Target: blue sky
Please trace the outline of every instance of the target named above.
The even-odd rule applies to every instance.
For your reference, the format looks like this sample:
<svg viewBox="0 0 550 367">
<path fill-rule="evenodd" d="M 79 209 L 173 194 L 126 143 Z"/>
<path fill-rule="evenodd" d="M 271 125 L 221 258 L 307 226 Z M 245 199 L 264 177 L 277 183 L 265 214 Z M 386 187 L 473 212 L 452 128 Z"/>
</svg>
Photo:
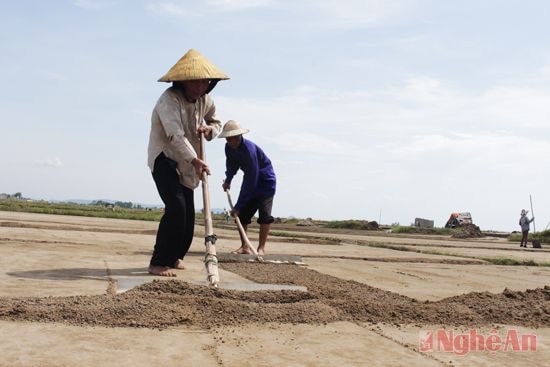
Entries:
<svg viewBox="0 0 550 367">
<path fill-rule="evenodd" d="M 517 230 L 520 209 L 529 209 L 529 194 L 533 196 L 537 230 L 544 229 L 550 220 L 550 1 L 323 0 L 309 1 L 251 0 L 160 1 L 89 0 L 47 1 L 0 1 L 0 133 L 2 137 L 0 193 L 22 192 L 25 197 L 49 199 L 110 199 L 155 204 L 161 203 L 145 162 L 152 107 L 168 84 L 155 82 L 189 49 L 194 47 L 232 78 L 219 84 L 212 93 L 222 122 L 233 118 L 252 131 L 246 136 L 262 147 L 273 161 L 278 178 L 278 189 L 273 211 L 274 216 L 325 219 L 363 219 L 408 225 L 417 217 L 432 219 L 441 227 L 452 211 L 471 211 L 475 223 L 485 230 Z M 207 144 L 207 160 L 213 172 L 209 179 L 212 208 L 228 207 L 221 185 L 224 175 L 223 139 Z M 197 208 L 202 207 L 200 187 L 195 193 Z M 232 192 L 237 197 L 239 180 L 235 180 Z"/>
</svg>

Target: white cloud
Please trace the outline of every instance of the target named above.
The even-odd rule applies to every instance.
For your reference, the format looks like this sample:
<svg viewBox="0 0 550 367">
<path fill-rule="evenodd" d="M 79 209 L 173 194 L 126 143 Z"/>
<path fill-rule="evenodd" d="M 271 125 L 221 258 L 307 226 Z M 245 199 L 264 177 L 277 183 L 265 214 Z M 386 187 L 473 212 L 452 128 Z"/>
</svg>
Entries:
<svg viewBox="0 0 550 367">
<path fill-rule="evenodd" d="M 462 156 L 464 148 L 463 144 L 465 139 L 458 137 L 454 137 L 428 134 L 426 135 L 412 136 L 398 142 L 394 142 L 386 145 L 384 150 L 392 155 L 394 159 L 405 160 L 407 161 L 420 159 L 427 155 L 436 155 L 450 157 L 455 157 Z M 460 146 L 460 149 L 457 149 L 456 145 Z"/>
<path fill-rule="evenodd" d="M 36 166 L 47 167 L 52 167 L 56 168 L 64 166 L 63 165 L 63 164 L 59 157 L 56 156 L 56 157 L 39 160 L 37 160 L 34 162 Z"/>
<path fill-rule="evenodd" d="M 98 10 L 107 8 L 113 5 L 116 1 L 110 0 L 76 0 L 72 3 L 78 7 L 89 10 Z"/>
<path fill-rule="evenodd" d="M 481 104 L 479 112 L 483 113 L 484 117 L 504 126 L 511 128 L 515 126 L 524 128 L 531 127 L 548 127 L 550 112 L 550 89 L 545 89 L 523 86 L 519 87 L 511 86 L 496 86 L 482 95 L 480 100 Z"/>
<path fill-rule="evenodd" d="M 271 0 L 208 0 L 207 3 L 209 8 L 211 7 L 216 9 L 218 11 L 235 11 L 253 8 L 259 8 L 268 6 L 273 5 L 275 1 Z"/>
<path fill-rule="evenodd" d="M 223 97 L 215 98 L 219 111 L 230 118 L 237 120 L 252 130 L 254 135 L 279 146 L 282 150 L 320 153 L 329 155 L 335 152 L 361 157 L 369 157 L 384 149 L 396 154 L 401 151 L 403 159 L 409 160 L 422 154 L 437 151 L 440 155 L 448 148 L 458 149 L 472 143 L 472 149 L 487 145 L 509 152 L 509 147 L 525 145 L 525 139 L 539 140 L 542 136 L 532 136 L 526 127 L 535 126 L 541 129 L 547 129 L 547 118 L 550 114 L 550 90 L 507 86 L 495 86 L 483 91 L 472 91 L 452 89 L 442 81 L 424 76 L 408 78 L 404 84 L 374 91 L 340 91 L 301 86 L 278 98 L 260 99 L 242 99 Z"/>
<path fill-rule="evenodd" d="M 303 132 L 298 134 L 290 132 L 283 132 L 276 137 L 276 144 L 280 146 L 281 150 L 291 152 L 309 153 L 331 155 L 345 155 L 350 154 L 349 151 L 353 151 L 353 148 L 343 142 L 334 140 L 325 135 Z"/>
<path fill-rule="evenodd" d="M 450 100 L 451 93 L 447 90 L 443 88 L 441 81 L 425 76 L 420 76 L 407 79 L 404 86 L 396 93 L 398 97 L 403 99 L 421 103 L 432 103 L 446 99 Z"/>
<path fill-rule="evenodd" d="M 234 12 L 265 7 L 274 3 L 270 0 L 218 0 L 196 1 L 158 1 L 147 6 L 149 10 L 157 14 L 183 18 L 190 17 L 205 16 L 215 14 L 219 14 L 227 12 Z"/>
<path fill-rule="evenodd" d="M 64 74 L 59 73 L 57 72 L 46 70 L 40 70 L 36 72 L 40 75 L 40 76 L 48 81 L 56 82 L 60 82 L 69 81 L 68 77 Z"/>
<path fill-rule="evenodd" d="M 409 14 L 406 12 L 412 10 L 409 2 L 401 0 L 388 0 L 384 1 L 372 0 L 319 0 L 315 1 L 308 1 L 306 7 L 314 12 L 318 13 L 318 17 L 311 17 L 318 20 L 318 24 L 326 27 L 343 28 L 369 27 L 381 25 L 388 22 L 395 22 L 403 16 Z"/>
<path fill-rule="evenodd" d="M 487 132 L 473 135 L 454 133 L 446 135 L 434 135 L 430 134 L 413 136 L 409 139 L 391 145 L 386 147 L 386 152 L 392 154 L 394 159 L 410 161 L 425 159 L 427 162 L 431 156 L 433 160 L 448 161 L 450 165 L 454 165 L 458 162 L 468 162 L 469 168 L 481 166 L 492 167 L 498 166 L 512 169 L 529 165 L 530 160 L 534 161 L 539 157 L 550 156 L 550 145 L 543 140 L 534 140 L 526 137 Z"/>
<path fill-rule="evenodd" d="M 197 0 L 193 1 L 158 1 L 148 6 L 149 10 L 162 15 L 180 17 L 207 16 L 226 13 L 268 8 L 274 10 L 272 17 L 273 23 L 284 21 L 287 26 L 291 26 L 295 22 L 302 26 L 307 22 L 309 27 L 326 28 L 360 28 L 378 26 L 391 22 L 396 22 L 404 16 L 410 16 L 414 5 L 404 0 L 387 0 L 383 2 L 376 0 L 313 0 L 301 1 L 271 0 L 209 0 L 205 2 Z M 281 15 L 284 19 L 279 18 Z"/>
<path fill-rule="evenodd" d="M 539 71 L 542 77 L 544 77 L 546 79 L 550 79 L 550 65 L 544 65 Z"/>
<path fill-rule="evenodd" d="M 148 6 L 148 10 L 161 15 L 173 16 L 182 18 L 201 15 L 200 9 L 193 5 L 186 5 L 182 3 L 166 2 L 157 2 L 159 3 L 149 4 Z"/>
</svg>

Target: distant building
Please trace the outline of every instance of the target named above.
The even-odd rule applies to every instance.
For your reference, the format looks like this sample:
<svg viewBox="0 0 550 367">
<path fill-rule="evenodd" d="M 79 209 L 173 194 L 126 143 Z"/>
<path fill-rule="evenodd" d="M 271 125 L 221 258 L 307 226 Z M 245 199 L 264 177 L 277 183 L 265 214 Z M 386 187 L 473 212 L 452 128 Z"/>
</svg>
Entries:
<svg viewBox="0 0 550 367">
<path fill-rule="evenodd" d="M 415 218 L 414 225 L 415 227 L 422 228 L 434 228 L 434 221 L 432 220 L 425 219 L 419 218 Z"/>
</svg>

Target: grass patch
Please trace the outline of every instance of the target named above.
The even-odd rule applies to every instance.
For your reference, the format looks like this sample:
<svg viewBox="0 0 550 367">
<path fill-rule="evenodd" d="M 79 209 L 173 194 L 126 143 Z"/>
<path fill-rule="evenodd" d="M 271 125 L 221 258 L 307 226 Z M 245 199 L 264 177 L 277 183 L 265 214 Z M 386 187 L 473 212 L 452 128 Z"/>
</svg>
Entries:
<svg viewBox="0 0 550 367">
<path fill-rule="evenodd" d="M 367 246 L 371 247 L 382 248 L 400 251 L 404 251 L 435 255 L 456 257 L 467 258 L 471 259 L 482 260 L 495 265 L 518 266 L 531 266 L 550 267 L 550 263 L 544 262 L 536 262 L 532 260 L 519 260 L 507 258 L 479 258 L 472 256 L 467 256 L 459 254 L 454 253 L 450 253 L 434 250 L 420 250 L 414 249 L 410 247 L 399 245 L 394 245 L 382 243 L 368 243 Z"/>
<path fill-rule="evenodd" d="M 326 228 L 341 229 L 364 230 L 369 230 L 378 229 L 378 224 L 371 222 L 363 220 L 344 220 L 340 221 L 330 221 L 321 225 Z"/>
<path fill-rule="evenodd" d="M 401 245 L 394 245 L 382 243 L 368 243 L 367 246 L 372 247 L 383 248 L 400 251 L 405 251 L 425 254 L 445 256 L 457 257 L 477 259 L 478 258 L 458 254 L 445 252 L 434 250 L 424 250 L 416 249 L 409 247 Z"/>
<path fill-rule="evenodd" d="M 546 266 L 546 267 L 550 266 L 550 263 L 543 263 L 545 262 L 538 263 L 532 260 L 519 260 L 507 258 L 483 258 L 481 259 L 496 265 L 519 266 Z"/>
<path fill-rule="evenodd" d="M 391 229 L 392 233 L 417 234 L 443 235 L 451 235 L 454 233 L 453 229 L 447 228 L 422 228 L 411 226 L 392 226 Z"/>
<path fill-rule="evenodd" d="M 466 256 L 460 254 L 444 252 L 435 250 L 422 250 L 421 253 L 435 255 L 447 256 L 456 257 L 468 258 L 477 259 L 476 257 Z"/>
<path fill-rule="evenodd" d="M 274 231 L 270 231 L 269 234 L 271 236 L 282 237 L 299 238 L 303 237 L 308 238 L 313 238 L 311 237 L 307 237 L 300 234 L 290 233 L 291 232 Z"/>
<path fill-rule="evenodd" d="M 124 208 L 118 207 L 113 209 L 97 205 L 87 205 L 71 203 L 50 203 L 46 201 L 28 201 L 12 199 L 0 200 L 0 210 L 6 211 L 23 212 L 64 215 L 94 217 L 100 217 L 122 219 L 134 219 L 154 221 L 158 221 L 163 214 L 163 210 L 151 210 Z"/>
<path fill-rule="evenodd" d="M 545 231 L 534 233 L 529 233 L 528 237 L 528 241 L 538 240 L 542 243 L 550 243 L 550 230 L 545 230 Z M 522 233 L 514 233 L 509 236 L 508 237 L 508 241 L 513 242 L 520 242 L 522 237 Z"/>
<path fill-rule="evenodd" d="M 376 242 L 378 243 L 367 243 L 366 245 L 370 247 L 381 248 L 389 249 L 394 250 L 400 251 L 417 252 L 421 252 L 421 251 L 413 249 L 409 247 L 404 246 L 400 245 L 395 245 L 382 243 Z"/>
<path fill-rule="evenodd" d="M 270 231 L 269 235 L 271 236 L 280 237 L 297 238 L 316 240 L 328 241 L 341 242 L 341 240 L 332 237 L 320 236 L 311 236 L 281 231 Z"/>
<path fill-rule="evenodd" d="M 137 220 L 159 221 L 163 214 L 163 209 L 155 209 L 151 210 L 134 208 L 125 208 L 121 207 L 109 208 L 102 205 L 81 204 L 71 203 L 52 203 L 45 201 L 30 201 L 14 199 L 2 199 L 0 202 L 0 211 L 24 212 L 44 214 L 79 216 Z M 205 218 L 201 212 L 196 212 L 196 219 L 199 220 Z M 223 218 L 223 215 L 213 215 L 213 218 Z"/>
<path fill-rule="evenodd" d="M 301 220 L 297 218 L 284 218 L 282 221 L 282 223 L 287 224 L 294 224 L 294 225 L 300 222 Z"/>
</svg>

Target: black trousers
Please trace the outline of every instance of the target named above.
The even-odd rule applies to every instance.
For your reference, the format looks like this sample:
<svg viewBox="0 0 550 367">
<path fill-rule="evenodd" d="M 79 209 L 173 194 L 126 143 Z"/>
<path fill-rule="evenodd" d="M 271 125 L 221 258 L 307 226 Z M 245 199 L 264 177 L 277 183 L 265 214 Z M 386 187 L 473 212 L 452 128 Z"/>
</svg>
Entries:
<svg viewBox="0 0 550 367">
<path fill-rule="evenodd" d="M 155 160 L 153 172 L 152 174 L 159 194 L 165 206 L 165 210 L 159 224 L 153 254 L 149 265 L 158 266 L 166 266 L 173 267 L 175 263 L 178 259 L 183 259 L 190 247 L 192 242 L 194 230 L 195 217 L 194 196 L 193 190 L 180 184 L 178 174 L 176 170 L 177 163 L 161 153 Z"/>
<path fill-rule="evenodd" d="M 528 236 L 529 230 L 525 231 L 522 231 L 522 236 L 521 243 L 519 244 L 524 244 L 526 245 L 528 241 Z"/>
</svg>

